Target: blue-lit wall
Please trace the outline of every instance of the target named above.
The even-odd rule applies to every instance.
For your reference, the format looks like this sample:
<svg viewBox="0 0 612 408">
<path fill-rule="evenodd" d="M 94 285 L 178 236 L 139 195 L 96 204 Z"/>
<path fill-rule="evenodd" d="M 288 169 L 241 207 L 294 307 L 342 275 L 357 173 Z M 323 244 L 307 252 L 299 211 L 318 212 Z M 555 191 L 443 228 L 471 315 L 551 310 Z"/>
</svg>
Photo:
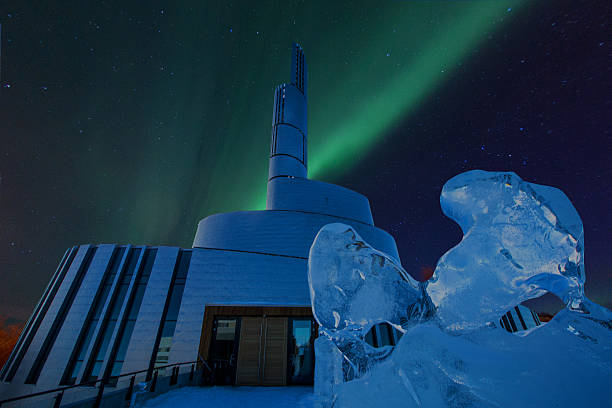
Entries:
<svg viewBox="0 0 612 408">
<path fill-rule="evenodd" d="M 193 250 L 170 247 L 157 247 L 105 245 L 82 245 L 68 250 L 53 279 L 23 332 L 1 373 L 0 399 L 46 390 L 111 375 L 146 369 L 155 366 L 158 345 L 162 336 L 173 335 Z M 65 403 L 93 396 L 96 390 L 90 387 L 81 387 L 65 394 Z M 27 401 L 34 406 L 39 402 Z M 118 386 L 126 385 L 124 380 Z"/>
</svg>

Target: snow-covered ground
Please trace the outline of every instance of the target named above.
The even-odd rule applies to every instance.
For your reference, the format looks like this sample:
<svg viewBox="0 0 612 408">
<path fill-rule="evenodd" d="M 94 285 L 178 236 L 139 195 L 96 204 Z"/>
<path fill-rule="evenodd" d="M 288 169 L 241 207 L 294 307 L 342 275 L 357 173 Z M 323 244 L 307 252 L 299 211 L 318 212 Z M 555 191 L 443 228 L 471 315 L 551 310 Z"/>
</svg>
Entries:
<svg viewBox="0 0 612 408">
<path fill-rule="evenodd" d="M 223 387 L 187 387 L 171 391 L 146 401 L 138 406 L 144 408 L 161 408 L 168 407 L 172 408 L 187 407 L 251 408 L 261 408 L 265 407 L 284 408 L 313 408 L 313 388 L 302 386 L 278 387 L 239 387 L 225 386 Z"/>
</svg>

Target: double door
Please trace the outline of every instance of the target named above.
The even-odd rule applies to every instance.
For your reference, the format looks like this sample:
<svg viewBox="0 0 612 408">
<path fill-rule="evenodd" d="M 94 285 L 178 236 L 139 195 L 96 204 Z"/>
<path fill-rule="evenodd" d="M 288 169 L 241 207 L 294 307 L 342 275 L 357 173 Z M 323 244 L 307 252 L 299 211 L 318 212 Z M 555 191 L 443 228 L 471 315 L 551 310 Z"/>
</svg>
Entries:
<svg viewBox="0 0 612 408">
<path fill-rule="evenodd" d="M 202 335 L 199 352 L 199 356 L 212 370 L 209 381 L 218 385 L 263 385 L 312 384 L 314 369 L 314 341 L 317 331 L 310 307 L 211 306 L 207 306 L 202 329 Z"/>
<path fill-rule="evenodd" d="M 236 381 L 236 385 L 287 385 L 287 341 L 288 321 L 287 317 L 241 317 L 240 344 L 238 349 Z"/>
</svg>

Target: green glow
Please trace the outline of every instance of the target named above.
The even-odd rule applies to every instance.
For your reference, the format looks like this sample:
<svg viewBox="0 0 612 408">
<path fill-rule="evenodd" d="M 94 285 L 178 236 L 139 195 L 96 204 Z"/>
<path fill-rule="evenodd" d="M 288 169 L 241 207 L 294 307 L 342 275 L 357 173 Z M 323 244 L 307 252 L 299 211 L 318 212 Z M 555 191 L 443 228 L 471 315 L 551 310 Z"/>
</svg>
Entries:
<svg viewBox="0 0 612 408">
<path fill-rule="evenodd" d="M 298 41 L 305 49 L 309 67 L 309 178 L 331 181 L 355 167 L 369 162 L 368 154 L 377 141 L 383 140 L 392 126 L 405 118 L 447 79 L 458 63 L 470 64 L 471 52 L 487 39 L 490 32 L 502 28 L 515 11 L 516 1 L 393 1 L 373 8 L 371 2 L 324 2 L 289 3 L 281 9 L 276 2 L 259 2 L 255 12 L 246 7 L 234 7 L 229 3 L 192 2 L 189 7 L 168 7 L 159 19 L 161 29 L 150 48 L 141 49 L 137 40 L 124 55 L 117 73 L 96 62 L 86 72 L 98 81 L 94 91 L 70 102 L 75 114 L 65 122 L 86 124 L 85 137 L 76 139 L 74 148 L 80 152 L 70 163 L 87 177 L 76 178 L 72 187 L 80 196 L 79 206 L 91 221 L 86 236 L 71 237 L 80 242 L 124 242 L 190 246 L 199 220 L 214 213 L 265 208 L 266 186 L 274 87 L 289 80 L 291 41 Z M 101 55 L 114 55 L 113 45 L 135 34 L 133 25 L 124 25 L 99 51 Z M 104 93 L 105 84 L 115 85 Z"/>
<path fill-rule="evenodd" d="M 413 48 L 417 56 L 402 62 L 403 69 L 395 69 L 388 77 L 367 71 L 361 81 L 351 89 L 349 84 L 337 84 L 342 90 L 337 90 L 337 97 L 326 95 L 323 101 L 314 99 L 311 93 L 309 123 L 309 178 L 333 178 L 345 173 L 358 164 L 372 146 L 386 136 L 386 131 L 401 119 L 405 119 L 436 87 L 441 85 L 451 71 L 463 60 L 468 61 L 469 52 L 485 39 L 491 30 L 499 29 L 510 16 L 509 2 L 484 1 L 448 3 L 442 1 L 436 8 L 444 7 L 442 21 L 438 24 L 444 27 L 437 34 L 431 26 L 427 33 L 435 32 L 432 37 L 422 41 L 427 35 L 407 41 Z M 389 11 L 385 30 L 392 26 L 403 27 L 403 20 L 414 20 L 414 15 L 409 15 L 411 11 L 418 13 L 419 17 L 427 18 L 426 5 L 405 2 Z M 366 51 L 367 57 L 362 59 L 367 67 L 367 61 L 380 59 L 386 44 L 377 42 Z M 261 188 L 252 208 L 265 209 L 265 188 Z M 354 94 L 357 99 L 352 103 L 344 103 L 345 93 Z M 510 3 L 512 10 L 519 4 L 515 1 Z M 310 59 L 311 72 L 317 68 Z M 310 89 L 318 85 L 311 80 Z M 310 50 L 305 48 L 307 56 Z"/>
<path fill-rule="evenodd" d="M 354 157 L 359 157 L 378 140 L 385 135 L 385 131 L 399 119 L 404 117 L 437 86 L 465 55 L 479 42 L 485 37 L 484 33 L 491 28 L 493 22 L 499 23 L 498 18 L 507 13 L 507 7 L 497 2 L 479 2 L 469 5 L 446 29 L 422 47 L 422 56 L 407 63 L 408 67 L 393 78 L 385 79 L 386 85 L 385 90 L 375 99 L 363 100 L 361 106 L 329 132 L 325 142 L 316 145 L 312 152 L 312 159 L 309 165 L 310 176 L 316 178 L 326 173 L 337 174 L 345 172 L 358 163 Z"/>
</svg>

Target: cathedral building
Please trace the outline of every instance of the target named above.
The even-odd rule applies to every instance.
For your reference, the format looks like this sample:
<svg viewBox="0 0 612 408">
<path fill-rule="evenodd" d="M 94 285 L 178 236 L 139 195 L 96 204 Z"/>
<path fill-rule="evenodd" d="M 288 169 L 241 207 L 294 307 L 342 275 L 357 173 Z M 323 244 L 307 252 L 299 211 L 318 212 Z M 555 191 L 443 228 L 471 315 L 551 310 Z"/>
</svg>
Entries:
<svg viewBox="0 0 612 408">
<path fill-rule="evenodd" d="M 315 359 L 313 341 L 317 333 L 311 310 L 307 271 L 309 249 L 317 232 L 326 224 L 338 222 L 350 225 L 372 246 L 399 260 L 396 244 L 391 235 L 375 226 L 367 197 L 340 186 L 308 179 L 307 130 L 307 67 L 302 47 L 293 45 L 290 82 L 275 88 L 266 209 L 261 211 L 244 211 L 211 215 L 199 221 L 192 248 L 136 245 L 79 245 L 67 250 L 0 375 L 0 400 L 7 398 L 147 369 L 138 382 L 150 377 L 155 368 L 174 363 L 197 361 L 197 365 L 211 371 L 210 380 L 218 384 L 253 385 L 283 385 L 312 383 Z M 125 379 L 109 383 L 108 388 L 125 386 Z M 75 391 L 71 399 L 75 402 L 80 398 Z"/>
</svg>

